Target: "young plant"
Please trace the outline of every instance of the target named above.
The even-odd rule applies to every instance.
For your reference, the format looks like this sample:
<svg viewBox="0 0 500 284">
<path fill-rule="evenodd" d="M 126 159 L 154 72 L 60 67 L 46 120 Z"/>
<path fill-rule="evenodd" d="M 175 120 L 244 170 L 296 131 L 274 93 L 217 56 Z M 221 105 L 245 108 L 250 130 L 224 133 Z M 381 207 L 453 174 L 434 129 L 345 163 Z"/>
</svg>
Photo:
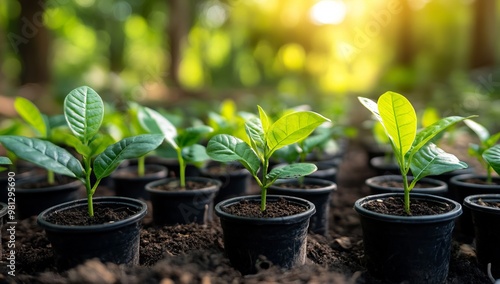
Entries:
<svg viewBox="0 0 500 284">
<path fill-rule="evenodd" d="M 359 101 L 369 110 L 373 113 L 376 118 L 383 126 L 386 133 L 390 140 L 394 155 L 399 166 L 403 181 L 404 193 L 404 208 L 407 214 L 411 216 L 410 205 L 410 192 L 418 181 L 429 175 L 438 175 L 442 173 L 459 169 L 467 168 L 466 164 L 453 155 L 446 152 L 436 146 L 432 141 L 437 135 L 441 133 L 449 127 L 468 118 L 458 116 L 454 116 L 443 118 L 429 126 L 417 131 L 417 119 L 415 111 L 410 102 L 402 95 L 392 92 L 387 92 L 379 97 L 378 102 L 375 102 L 368 98 L 358 97 Z M 414 179 L 408 184 L 408 176 L 410 169 Z"/>
<path fill-rule="evenodd" d="M 161 135 L 150 134 L 128 137 L 113 144 L 104 149 L 102 145 L 102 136 L 99 131 L 103 118 L 104 110 L 102 98 L 90 87 L 83 86 L 72 90 L 66 97 L 64 101 L 64 114 L 67 124 L 73 135 L 69 142 L 81 156 L 81 161 L 64 149 L 48 141 L 20 136 L 0 136 L 0 142 L 10 151 L 20 158 L 28 161 L 53 172 L 80 179 L 85 186 L 88 203 L 88 213 L 90 217 L 94 216 L 93 202 L 92 198 L 101 180 L 112 173 L 122 161 L 142 156 L 158 147 L 164 141 Z M 97 180 L 92 184 L 91 179 L 92 172 Z"/>
<path fill-rule="evenodd" d="M 489 168 L 494 170 L 497 174 L 500 174 L 500 144 L 491 147 L 487 149 L 482 153 L 482 157 Z"/>
<path fill-rule="evenodd" d="M 36 133 L 36 137 L 41 139 L 50 141 L 55 143 L 55 139 L 52 139 L 53 135 L 53 128 L 60 126 L 64 123 L 64 117 L 61 124 L 59 117 L 49 117 L 41 112 L 36 105 L 27 99 L 22 97 L 17 97 L 14 102 L 14 107 L 18 114 Z M 54 172 L 48 169 L 47 174 L 47 182 L 50 184 L 54 184 L 55 181 Z"/>
<path fill-rule="evenodd" d="M 197 144 L 204 136 L 212 131 L 212 128 L 204 125 L 190 127 L 178 130 L 170 121 L 158 112 L 149 108 L 145 107 L 140 109 L 138 115 L 141 125 L 150 133 L 160 134 L 164 138 L 168 145 L 174 149 L 176 153 L 179 166 L 179 171 L 180 187 L 185 190 L 186 184 L 186 169 L 187 163 L 193 163 L 205 161 L 209 158 L 203 145 Z"/>
<path fill-rule="evenodd" d="M 490 183 L 492 182 L 492 169 L 491 164 L 487 162 L 484 158 L 484 152 L 493 147 L 497 143 L 500 138 L 500 131 L 492 136 L 487 129 L 483 126 L 475 121 L 469 120 L 465 120 L 464 123 L 478 136 L 479 140 L 479 144 L 470 144 L 469 149 L 469 154 L 477 159 L 482 166 L 486 169 L 487 175 L 487 182 Z"/>
<path fill-rule="evenodd" d="M 260 119 L 256 117 L 248 119 L 245 125 L 246 131 L 250 144 L 247 143 L 240 139 L 228 134 L 220 134 L 211 138 L 207 146 L 207 154 L 214 160 L 221 162 L 227 162 L 238 161 L 249 171 L 261 189 L 261 203 L 260 207 L 261 211 L 266 211 L 266 205 L 267 189 L 278 179 L 299 177 L 311 174 L 317 169 L 314 164 L 306 163 L 300 163 L 290 164 L 283 167 L 273 169 L 269 172 L 269 160 L 275 151 L 285 146 L 293 144 L 304 139 L 312 133 L 316 127 L 329 120 L 319 114 L 309 111 L 303 111 L 290 113 L 283 116 L 273 123 L 262 108 L 258 105 L 259 115 Z M 259 169 L 262 171 L 262 178 L 258 177 Z"/>
</svg>

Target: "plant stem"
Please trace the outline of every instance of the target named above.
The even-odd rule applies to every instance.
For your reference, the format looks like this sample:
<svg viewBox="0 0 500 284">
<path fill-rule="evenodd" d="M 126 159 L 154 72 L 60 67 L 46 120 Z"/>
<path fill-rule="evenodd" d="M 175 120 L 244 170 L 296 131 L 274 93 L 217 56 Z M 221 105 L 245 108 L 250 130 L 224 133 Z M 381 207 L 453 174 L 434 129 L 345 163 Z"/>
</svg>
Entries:
<svg viewBox="0 0 500 284">
<path fill-rule="evenodd" d="M 487 176 L 487 180 L 486 180 L 488 184 L 492 183 L 492 167 L 487 164 L 486 167 Z"/>
<path fill-rule="evenodd" d="M 49 170 L 48 172 L 47 170 L 47 180 L 50 185 L 53 185 L 55 182 L 55 176 L 54 172 Z"/>
<path fill-rule="evenodd" d="M 178 148 L 177 153 L 179 165 L 179 172 L 180 184 L 181 188 L 185 188 L 186 184 L 185 178 L 186 164 L 182 156 L 182 152 L 180 148 L 179 150 Z"/>
<path fill-rule="evenodd" d="M 404 192 L 404 206 L 405 210 L 408 215 L 411 215 L 410 206 L 410 190 L 408 184 L 408 178 L 406 174 L 403 174 L 402 176 L 403 180 Z"/>
<path fill-rule="evenodd" d="M 264 159 L 262 169 L 262 176 L 261 195 L 261 212 L 264 212 L 266 209 L 267 189 L 268 185 L 266 184 L 268 183 L 267 178 L 268 167 L 269 159 Z"/>
<path fill-rule="evenodd" d="M 83 159 L 85 170 L 85 175 L 86 173 L 85 179 L 85 183 L 87 199 L 88 207 L 88 213 L 90 217 L 94 216 L 93 204 L 92 199 L 93 193 L 92 191 L 90 178 L 92 170 L 90 164 L 90 159 L 86 157 L 83 157 Z"/>
<path fill-rule="evenodd" d="M 145 174 L 145 156 L 143 156 L 138 158 L 138 175 L 139 177 L 143 177 Z"/>
</svg>

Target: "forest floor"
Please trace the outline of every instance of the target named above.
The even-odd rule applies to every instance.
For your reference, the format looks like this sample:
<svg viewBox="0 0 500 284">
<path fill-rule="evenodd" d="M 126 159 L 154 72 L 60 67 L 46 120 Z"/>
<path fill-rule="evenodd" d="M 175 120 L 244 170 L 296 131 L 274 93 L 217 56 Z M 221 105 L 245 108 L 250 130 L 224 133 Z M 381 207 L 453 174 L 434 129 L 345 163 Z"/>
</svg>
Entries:
<svg viewBox="0 0 500 284">
<path fill-rule="evenodd" d="M 274 265 L 255 274 L 243 276 L 231 266 L 224 254 L 221 228 L 217 218 L 211 223 L 204 225 L 189 224 L 166 227 L 155 227 L 152 223 L 150 211 L 144 220 L 141 232 L 140 265 L 131 267 L 106 264 L 94 259 L 67 271 L 59 272 L 55 269 L 53 253 L 43 231 L 37 226 L 35 217 L 18 221 L 16 226 L 15 277 L 7 276 L 7 264 L 6 255 L 8 237 L 5 226 L 2 233 L 4 253 L 0 265 L 0 282 L 13 283 L 196 283 L 382 283 L 368 274 L 363 263 L 363 254 L 362 233 L 357 214 L 353 209 L 354 202 L 359 198 L 369 194 L 369 189 L 363 184 L 365 179 L 374 175 L 374 171 L 368 165 L 366 151 L 359 145 L 351 143 L 340 167 L 337 178 L 338 190 L 332 194 L 328 235 L 307 235 L 307 264 L 285 271 Z M 471 245 L 454 241 L 447 283 L 491 283 L 487 276 L 479 269 L 474 251 Z M 108 190 L 98 191 L 97 195 L 109 195 L 113 193 Z"/>
</svg>

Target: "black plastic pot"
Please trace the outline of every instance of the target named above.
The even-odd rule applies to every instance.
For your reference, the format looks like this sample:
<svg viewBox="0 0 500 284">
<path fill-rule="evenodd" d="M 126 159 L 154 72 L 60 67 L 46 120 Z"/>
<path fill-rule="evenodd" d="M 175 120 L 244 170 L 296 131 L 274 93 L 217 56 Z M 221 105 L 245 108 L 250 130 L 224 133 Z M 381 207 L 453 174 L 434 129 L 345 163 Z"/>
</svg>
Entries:
<svg viewBox="0 0 500 284">
<path fill-rule="evenodd" d="M 380 156 L 376 156 L 378 157 L 374 157 L 369 160 L 370 167 L 374 169 L 376 171 L 376 175 L 378 176 L 385 175 L 395 175 L 400 174 L 400 169 L 398 164 L 391 158 L 393 157 Z"/>
<path fill-rule="evenodd" d="M 41 188 L 32 188 L 29 184 L 47 179 L 47 176 L 40 176 L 33 178 L 20 180 L 16 184 L 16 217 L 19 219 L 24 219 L 38 214 L 44 210 L 55 205 L 75 200 L 84 196 L 82 182 L 78 180 L 74 180 L 68 183 Z"/>
<path fill-rule="evenodd" d="M 220 163 L 209 163 L 207 166 L 201 169 L 201 172 L 203 176 L 214 179 L 217 179 L 221 181 L 221 185 L 219 190 L 214 200 L 215 204 L 223 200 L 247 194 L 251 181 L 251 175 L 249 171 L 243 167 L 219 173 L 215 173 L 210 169 L 213 167 L 221 167 Z"/>
<path fill-rule="evenodd" d="M 390 197 L 404 197 L 399 193 L 390 193 L 386 194 L 372 195 L 356 200 L 354 208 L 360 216 L 363 238 L 366 266 L 370 274 L 380 279 L 385 283 L 443 283 L 446 279 L 448 274 L 454 221 L 462 212 L 460 204 L 452 200 L 439 196 L 424 194 L 411 194 L 411 200 L 422 199 L 433 202 L 452 205 L 452 210 L 444 214 L 423 216 L 396 216 L 377 213 L 363 208 L 364 204 L 372 200 L 382 199 Z"/>
<path fill-rule="evenodd" d="M 279 198 L 284 198 L 289 201 L 304 206 L 307 210 L 299 214 L 285 217 L 275 218 L 257 218 L 236 216 L 225 212 L 223 208 L 239 202 L 245 200 L 252 202 L 260 202 L 260 196 L 252 196 L 238 197 L 226 200 L 219 203 L 215 206 L 215 214 L 220 217 L 221 224 L 223 231 L 224 249 L 233 267 L 237 269 L 243 274 L 247 274 L 256 273 L 260 264 L 260 260 L 259 256 L 263 256 L 273 264 L 283 268 L 288 269 L 305 263 L 306 257 L 307 230 L 309 223 L 309 218 L 314 214 L 315 210 L 314 204 L 306 200 L 294 197 L 267 195 L 267 203 L 275 201 Z"/>
<path fill-rule="evenodd" d="M 213 209 L 213 200 L 220 187 L 221 183 L 219 180 L 201 177 L 186 177 L 186 181 L 192 181 L 209 182 L 211 185 L 200 189 L 193 189 L 178 191 L 169 191 L 155 188 L 158 186 L 169 183 L 177 183 L 180 181 L 175 178 L 162 179 L 147 184 L 145 189 L 149 192 L 152 205 L 153 217 L 153 222 L 157 225 L 169 225 L 195 223 L 202 224 L 212 219 Z"/>
<path fill-rule="evenodd" d="M 483 194 L 500 194 L 500 177 L 493 177 L 494 184 L 485 184 L 486 176 L 473 174 L 466 174 L 453 177 L 450 180 L 450 194 L 454 200 L 462 204 L 467 196 Z M 456 234 L 458 239 L 468 243 L 472 243 L 474 236 L 474 231 L 470 209 L 465 207 L 462 214 L 457 223 Z M 473 183 L 467 181 L 469 180 L 473 180 L 475 179 L 484 183 Z"/>
<path fill-rule="evenodd" d="M 332 181 L 332 182 L 336 182 L 337 175 L 338 173 L 338 167 L 332 163 L 326 162 L 312 162 L 317 166 L 317 170 L 308 176 L 308 177 L 321 179 Z"/>
<path fill-rule="evenodd" d="M 116 170 L 111 176 L 113 187 L 115 191 L 115 196 L 121 196 L 135 198 L 141 198 L 145 200 L 149 200 L 149 193 L 145 189 L 145 185 L 151 182 L 167 177 L 168 171 L 166 167 L 159 165 L 146 164 L 145 169 L 148 174 L 141 177 L 134 175 L 130 175 L 137 173 L 137 166 L 130 166 Z"/>
<path fill-rule="evenodd" d="M 0 247 L 2 247 L 2 236 L 3 228 L 4 218 L 7 214 L 8 210 L 8 205 L 2 202 L 0 202 Z M 4 259 L 2 257 L 2 253 L 3 249 L 0 249 L 0 259 Z"/>
<path fill-rule="evenodd" d="M 337 189 L 337 184 L 329 180 L 325 180 L 314 178 L 306 177 L 303 182 L 307 185 L 312 185 L 321 186 L 320 188 L 306 189 L 300 183 L 297 179 L 289 180 L 291 179 L 280 180 L 276 181 L 273 185 L 268 188 L 268 194 L 292 196 L 304 199 L 312 202 L 315 206 L 316 212 L 310 217 L 309 231 L 318 234 L 324 234 L 328 233 L 330 203 L 332 198 L 331 193 Z M 287 184 L 287 187 L 282 187 L 283 184 Z M 290 187 L 291 184 L 294 188 Z"/>
<path fill-rule="evenodd" d="M 392 181 L 397 182 L 402 182 L 403 179 L 401 175 L 381 175 L 366 179 L 365 184 L 371 189 L 371 194 L 394 193 L 403 193 L 404 189 L 401 187 L 392 187 L 382 186 L 381 183 L 386 182 Z M 423 178 L 417 182 L 417 184 L 422 183 L 432 185 L 432 187 L 415 187 L 410 191 L 413 193 L 431 194 L 434 195 L 443 196 L 447 194 L 448 188 L 447 184 L 444 182 L 439 180 L 428 178 Z M 408 177 L 408 182 L 411 182 L 412 177 Z"/>
<path fill-rule="evenodd" d="M 22 180 L 28 179 L 32 179 L 37 177 L 46 176 L 46 172 L 40 169 L 36 168 L 31 168 L 29 169 L 23 169 L 23 171 L 5 171 L 0 173 L 0 202 L 8 203 L 8 192 L 9 176 L 11 182 L 17 183 Z"/>
<path fill-rule="evenodd" d="M 471 211 L 475 234 L 475 244 L 478 260 L 481 265 L 481 267 L 486 273 L 488 263 L 491 263 L 491 272 L 495 279 L 500 279 L 500 247 L 499 243 L 500 239 L 500 209 L 479 204 L 477 200 L 481 200 L 484 202 L 500 202 L 500 194 L 482 194 L 469 196 L 464 199 L 464 206 Z"/>
<path fill-rule="evenodd" d="M 137 199 L 122 197 L 97 197 L 93 199 L 94 203 L 94 208 L 101 206 L 106 206 L 114 209 L 131 211 L 135 213 L 126 219 L 106 224 L 83 226 L 67 226 L 54 224 L 47 221 L 48 216 L 52 214 L 64 214 L 65 210 L 77 207 L 87 207 L 87 199 L 82 199 L 57 205 L 46 210 L 39 214 L 37 221 L 39 225 L 44 229 L 49 240 L 54 250 L 57 268 L 63 270 L 73 267 L 91 258 L 97 258 L 104 262 L 111 262 L 117 264 L 124 264 L 137 265 L 139 261 L 140 229 L 142 220 L 147 212 L 147 206 L 144 202 Z"/>
</svg>

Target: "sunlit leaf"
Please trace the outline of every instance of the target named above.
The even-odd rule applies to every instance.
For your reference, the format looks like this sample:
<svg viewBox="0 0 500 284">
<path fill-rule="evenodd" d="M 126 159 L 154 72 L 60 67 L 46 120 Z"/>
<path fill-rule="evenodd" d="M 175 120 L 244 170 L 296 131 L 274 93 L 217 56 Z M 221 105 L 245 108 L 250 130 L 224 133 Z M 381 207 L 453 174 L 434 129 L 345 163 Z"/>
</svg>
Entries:
<svg viewBox="0 0 500 284">
<path fill-rule="evenodd" d="M 170 145 L 176 149 L 180 148 L 175 141 L 175 139 L 177 136 L 177 130 L 175 126 L 171 122 L 158 112 L 149 108 L 145 107 L 140 109 L 138 114 L 141 125 L 151 133 L 162 134 L 166 140 Z"/>
<path fill-rule="evenodd" d="M 30 125 L 34 129 L 35 129 L 38 134 L 40 138 L 46 138 L 48 133 L 47 125 L 44 119 L 42 114 L 36 106 L 32 102 L 25 98 L 21 97 L 17 97 L 14 102 L 14 106 L 17 112 L 26 123 Z"/>
<path fill-rule="evenodd" d="M 474 131 L 480 140 L 482 142 L 486 141 L 490 136 L 490 134 L 488 130 L 485 127 L 474 121 L 469 119 L 470 120 L 465 120 L 464 122 L 470 129 Z"/>
</svg>

